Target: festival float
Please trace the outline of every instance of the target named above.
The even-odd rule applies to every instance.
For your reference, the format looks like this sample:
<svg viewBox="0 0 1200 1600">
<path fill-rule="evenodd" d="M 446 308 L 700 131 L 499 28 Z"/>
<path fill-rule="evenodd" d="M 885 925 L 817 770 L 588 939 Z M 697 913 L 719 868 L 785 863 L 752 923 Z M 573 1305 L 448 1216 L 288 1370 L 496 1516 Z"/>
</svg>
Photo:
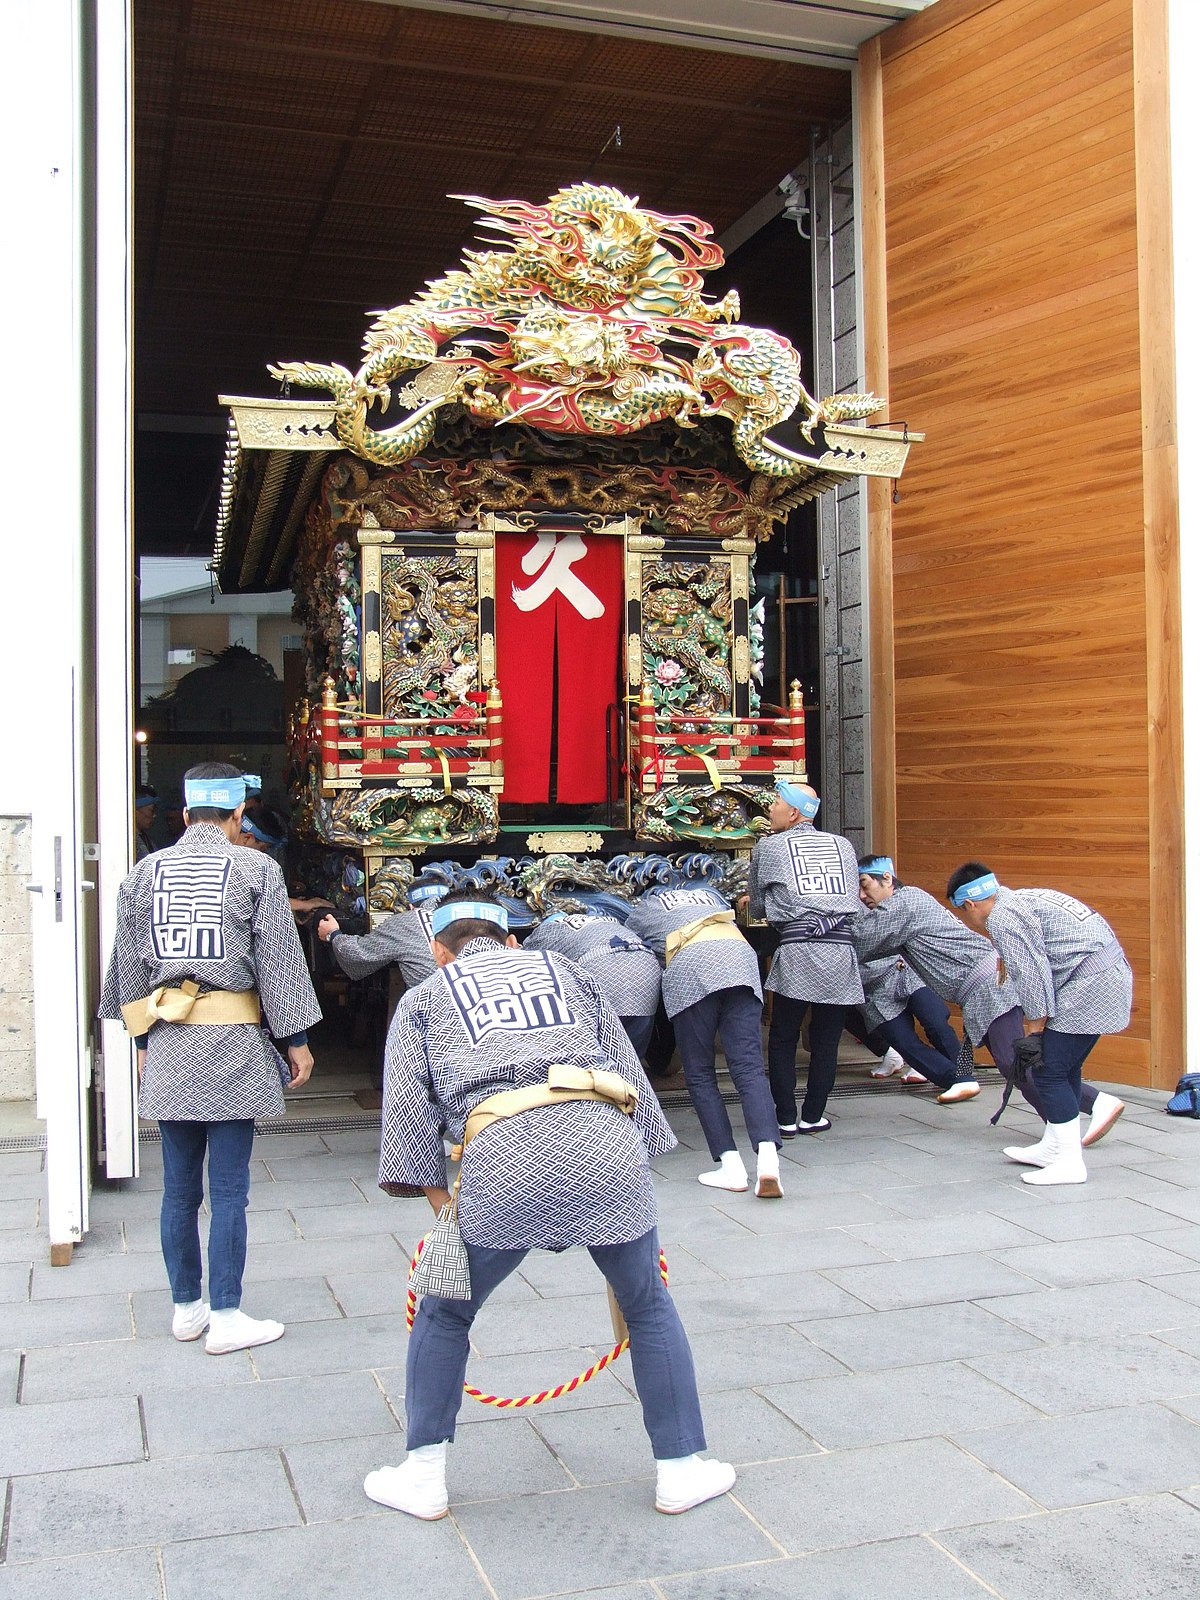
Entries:
<svg viewBox="0 0 1200 1600">
<path fill-rule="evenodd" d="M 804 710 L 797 682 L 783 707 L 761 703 L 762 606 L 754 601 L 754 554 L 797 506 L 854 475 L 899 478 L 914 434 L 865 423 L 885 402 L 869 394 L 809 395 L 795 348 L 777 333 L 742 322 L 737 294 L 706 298 L 702 278 L 725 259 L 703 220 L 657 213 L 612 188 L 581 182 L 537 205 L 460 195 L 499 240 L 371 323 L 358 369 L 286 359 L 272 367 L 282 398 L 224 397 L 229 427 L 213 567 L 225 593 L 292 587 L 305 641 L 306 693 L 289 717 L 294 832 L 305 850 L 305 877 L 342 905 L 363 899 L 373 918 L 407 907 L 406 889 L 418 872 L 496 888 L 517 920 L 588 900 L 615 911 L 652 884 L 701 881 L 737 894 L 753 840 L 765 831 L 775 778 L 806 779 Z"/>
</svg>

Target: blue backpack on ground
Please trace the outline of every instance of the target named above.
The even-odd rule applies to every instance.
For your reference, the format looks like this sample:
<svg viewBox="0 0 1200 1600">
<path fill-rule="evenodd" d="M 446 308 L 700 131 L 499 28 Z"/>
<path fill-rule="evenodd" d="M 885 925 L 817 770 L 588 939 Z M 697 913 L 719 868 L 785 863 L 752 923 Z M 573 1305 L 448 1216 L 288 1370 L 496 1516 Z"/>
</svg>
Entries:
<svg viewBox="0 0 1200 1600">
<path fill-rule="evenodd" d="M 1174 1096 L 1169 1100 L 1165 1109 L 1170 1114 L 1200 1119 L 1200 1073 L 1187 1073 L 1179 1079 Z"/>
</svg>

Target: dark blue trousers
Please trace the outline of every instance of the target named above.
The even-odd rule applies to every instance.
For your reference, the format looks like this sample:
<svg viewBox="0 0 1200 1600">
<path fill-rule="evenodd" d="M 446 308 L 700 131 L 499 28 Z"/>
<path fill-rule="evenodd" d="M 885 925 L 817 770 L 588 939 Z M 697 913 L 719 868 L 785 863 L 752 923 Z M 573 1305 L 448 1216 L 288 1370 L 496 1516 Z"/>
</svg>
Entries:
<svg viewBox="0 0 1200 1600">
<path fill-rule="evenodd" d="M 1024 1018 L 1020 1008 L 1013 1008 L 993 1021 L 986 1032 L 985 1043 L 1003 1077 L 1011 1080 L 1013 1069 L 1013 1053 L 1016 1042 L 1024 1035 Z M 1056 1066 L 1048 1080 L 1043 1073 L 1035 1080 L 1031 1077 L 1020 1087 L 1022 1095 L 1043 1121 L 1066 1121 L 1079 1112 L 1090 1115 L 1098 1093 L 1094 1085 L 1084 1079 L 1078 1084 L 1076 1111 L 1066 1110 L 1062 1117 L 1049 1116 L 1043 1088 L 1047 1081 L 1056 1082 L 1062 1075 Z M 1099 1036 L 1059 1034 L 1058 1039 L 1081 1040 L 1091 1038 L 1079 1059 L 1081 1064 Z M 1055 1103 L 1062 1110 L 1066 1105 L 1066 1098 L 1052 1089 Z M 1045 1038 L 1042 1051 L 1045 1058 Z"/>
<path fill-rule="evenodd" d="M 208 1244 L 209 1298 L 213 1311 L 240 1307 L 247 1241 L 246 1211 L 250 1180 L 249 1168 L 254 1136 L 253 1118 L 210 1122 L 161 1120 L 164 1190 L 160 1216 L 161 1243 L 174 1303 L 183 1304 L 201 1299 L 202 1268 L 198 1216 L 204 1195 L 203 1174 L 207 1150 L 211 1219 Z"/>
<path fill-rule="evenodd" d="M 793 1127 L 798 1121 L 796 1098 L 797 1073 L 796 1054 L 805 1013 L 809 1012 L 809 1035 L 810 1057 L 806 1089 L 799 1119 L 813 1124 L 823 1118 L 828 1097 L 836 1078 L 838 1047 L 848 1008 L 844 1005 L 803 1002 L 775 992 L 772 1003 L 772 1018 L 768 1041 L 769 1081 L 779 1124 Z"/>
<path fill-rule="evenodd" d="M 944 1090 L 960 1079 L 958 1073 L 960 1042 L 949 1022 L 949 1007 L 931 990 L 923 986 L 907 1002 L 906 1009 L 893 1018 L 880 1024 L 877 1030 L 881 1037 L 932 1083 Z M 927 1045 L 917 1034 L 915 1025 L 919 1022 L 929 1040 Z"/>
<path fill-rule="evenodd" d="M 719 1034 L 731 1076 L 739 1096 L 750 1144 L 756 1149 L 760 1143 L 779 1144 L 780 1136 L 763 1057 L 761 1031 L 762 1003 L 749 987 L 742 986 L 717 990 L 674 1016 L 673 1022 L 687 1086 L 713 1159 L 736 1149 L 736 1142 L 717 1082 L 715 1060 L 716 1039 Z"/>
<path fill-rule="evenodd" d="M 1042 1035 L 1042 1066 L 1033 1074 L 1043 1104 L 1045 1120 L 1053 1125 L 1072 1121 L 1083 1108 L 1082 1064 L 1097 1042 L 1099 1035 L 1058 1032 L 1047 1026 Z"/>
<path fill-rule="evenodd" d="M 634 1050 L 640 1059 L 644 1058 L 653 1034 L 655 1018 L 653 1014 L 648 1016 L 621 1016 L 620 1020 Z"/>
</svg>

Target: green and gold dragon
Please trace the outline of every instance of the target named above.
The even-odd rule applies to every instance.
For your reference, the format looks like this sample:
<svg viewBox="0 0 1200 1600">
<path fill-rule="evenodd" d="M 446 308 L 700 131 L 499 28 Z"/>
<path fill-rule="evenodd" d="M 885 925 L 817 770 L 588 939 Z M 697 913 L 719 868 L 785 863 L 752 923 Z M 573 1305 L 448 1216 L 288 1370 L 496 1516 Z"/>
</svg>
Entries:
<svg viewBox="0 0 1200 1600">
<path fill-rule="evenodd" d="M 708 224 L 695 217 L 658 214 L 612 187 L 579 182 L 555 193 L 544 206 L 455 195 L 483 214 L 483 224 L 506 238 L 507 248 L 464 252 L 462 267 L 430 282 L 412 301 L 377 314 L 364 340 L 364 361 L 356 373 L 338 364 L 283 362 L 268 369 L 276 378 L 333 393 L 337 434 L 344 447 L 363 459 L 391 466 L 409 461 L 431 442 L 441 409 L 455 403 L 493 424 L 517 420 L 549 432 L 619 436 L 667 419 L 687 428 L 701 417 L 727 417 L 737 453 L 752 471 L 781 479 L 810 471 L 813 460 L 767 436 L 800 409 L 799 433 L 812 449 L 817 426 L 869 416 L 884 403 L 872 394 L 839 395 L 817 402 L 801 382 L 799 355 L 782 335 L 741 324 L 738 295 L 705 300 L 702 275 L 725 260 Z M 387 412 L 396 380 L 406 376 L 395 397 L 411 410 L 392 428 L 370 426 L 371 407 Z"/>
</svg>

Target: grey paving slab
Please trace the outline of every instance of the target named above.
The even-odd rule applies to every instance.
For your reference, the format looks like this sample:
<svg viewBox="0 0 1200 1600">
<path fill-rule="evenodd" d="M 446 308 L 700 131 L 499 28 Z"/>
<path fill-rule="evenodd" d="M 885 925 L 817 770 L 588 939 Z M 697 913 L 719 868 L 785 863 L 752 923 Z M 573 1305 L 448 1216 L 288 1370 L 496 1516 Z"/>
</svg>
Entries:
<svg viewBox="0 0 1200 1600">
<path fill-rule="evenodd" d="M 991 1429 L 958 1433 L 957 1442 L 1044 1506 L 1055 1509 L 1140 1494 L 1184 1488 L 1200 1481 L 1200 1426 L 1157 1404 L 1081 1413 L 1068 1418 L 1038 1419 Z"/>
<path fill-rule="evenodd" d="M 1183 1229 L 1186 1225 L 1183 1219 L 1175 1219 L 1138 1200 L 1122 1199 L 1098 1199 L 1088 1193 L 1090 1183 L 1072 1190 L 1078 1198 L 1072 1203 L 1056 1206 L 1040 1206 L 1037 1201 L 1018 1194 L 994 1209 L 997 1214 L 1015 1222 L 1029 1233 L 1054 1241 L 1108 1237 L 1129 1234 L 1147 1235 L 1165 1228 Z"/>
<path fill-rule="evenodd" d="M 19 1171 L 7 1170 L 0 1170 L 0 1199 L 40 1198 L 45 1194 L 46 1181 L 44 1173 L 38 1168 L 27 1167 Z"/>
<path fill-rule="evenodd" d="M 328 1156 L 331 1151 L 320 1135 L 308 1132 L 282 1133 L 272 1131 L 265 1134 L 261 1133 L 256 1136 L 253 1149 L 254 1157 L 268 1164 L 276 1160 L 309 1155 L 316 1156 Z"/>
<path fill-rule="evenodd" d="M 124 1230 L 118 1219 L 97 1219 L 80 1242 L 75 1247 L 70 1265 L 74 1268 L 90 1264 L 102 1258 L 126 1253 Z"/>
<path fill-rule="evenodd" d="M 93 1186 L 89 1204 L 90 1216 L 97 1221 L 111 1220 L 126 1221 L 150 1217 L 158 1219 L 162 1202 L 161 1191 L 145 1190 L 133 1187 L 123 1180 L 107 1183 L 102 1182 Z"/>
<path fill-rule="evenodd" d="M 238 1600 L 277 1600 L 284 1594 L 307 1600 L 381 1600 L 381 1596 L 428 1596 L 430 1600 L 482 1600 L 488 1592 L 449 1519 L 431 1524 L 383 1511 L 354 1520 L 229 1537 L 207 1538 L 167 1546 L 162 1553 L 167 1600 L 210 1600 L 219 1595 L 236 1596 Z"/>
<path fill-rule="evenodd" d="M 1153 1287 L 1157 1287 L 1193 1306 L 1200 1306 L 1200 1271 L 1193 1270 L 1181 1272 L 1170 1271 L 1168 1275 L 1161 1276 L 1142 1273 L 1143 1278 Z"/>
<path fill-rule="evenodd" d="M 945 1217 L 964 1216 L 989 1211 L 989 1200 L 1000 1202 L 1009 1190 L 1000 1184 L 970 1180 L 929 1184 L 923 1182 L 900 1186 L 898 1175 L 892 1174 L 887 1184 L 872 1188 L 869 1192 L 878 1203 L 901 1216 L 920 1221 Z"/>
<path fill-rule="evenodd" d="M 500 1500 L 457 1507 L 454 1517 L 500 1600 L 516 1600 L 557 1592 L 598 1587 L 753 1560 L 777 1554 L 775 1547 L 729 1496 L 723 1496 L 682 1517 L 663 1517 L 653 1510 L 653 1477 L 647 1474 L 645 1480 L 534 1497 L 520 1504 L 519 1537 L 514 1538 L 513 1511 Z"/>
<path fill-rule="evenodd" d="M 841 1229 L 830 1228 L 774 1236 L 770 1238 L 753 1237 L 737 1242 L 725 1240 L 710 1242 L 702 1238 L 692 1238 L 687 1247 L 688 1252 L 697 1256 L 717 1275 L 729 1279 L 764 1277 L 804 1269 L 811 1270 L 868 1264 L 888 1260 L 883 1254 Z"/>
<path fill-rule="evenodd" d="M 8 1563 L 0 1569 L 0 1600 L 62 1600 L 65 1595 L 74 1600 L 112 1600 L 118 1596 L 123 1600 L 160 1600 L 161 1590 L 156 1552 L 151 1547 L 120 1551 L 112 1551 L 64 1560 L 40 1560 L 28 1563 Z"/>
<path fill-rule="evenodd" d="M 268 1446 L 284 1446 L 296 1441 L 339 1439 L 387 1431 L 394 1421 L 381 1391 L 368 1372 L 328 1373 L 319 1377 L 254 1382 L 208 1393 L 202 1407 L 180 1406 L 178 1395 L 148 1395 L 143 1399 L 150 1459 Z"/>
<path fill-rule="evenodd" d="M 601 1350 L 611 1346 L 612 1336 L 606 1295 L 598 1290 L 592 1294 L 536 1301 L 536 1315 L 530 1315 L 530 1303 L 504 1304 L 491 1299 L 474 1321 L 471 1335 L 473 1347 L 484 1356 L 516 1354 L 533 1351 L 549 1351 L 586 1342 Z"/>
<path fill-rule="evenodd" d="M 268 1450 L 232 1452 L 219 1458 L 219 1471 L 212 1457 L 203 1471 L 203 1492 L 198 1492 L 197 1462 L 189 1459 L 152 1461 L 19 1478 L 12 1485 L 8 1553 L 11 1560 L 209 1537 L 216 1534 L 296 1524 L 300 1519 L 277 1451 Z"/>
<path fill-rule="evenodd" d="M 887 1371 L 763 1386 L 761 1392 L 826 1449 L 834 1450 L 953 1434 L 957 1429 L 1035 1419 L 1039 1412 L 1003 1388 L 957 1363 L 893 1369 Z"/>
<path fill-rule="evenodd" d="M 950 1302 L 967 1301 L 987 1296 L 1036 1290 L 1039 1285 L 1010 1267 L 980 1253 L 926 1258 L 828 1271 L 824 1275 L 874 1309 L 883 1311 Z"/>
<path fill-rule="evenodd" d="M 39 1151 L 20 1151 L 16 1152 L 0 1152 L 0 1175 L 8 1176 L 42 1172 L 44 1164 L 44 1154 Z"/>
<path fill-rule="evenodd" d="M 716 1285 L 687 1287 L 672 1294 L 687 1331 L 701 1333 L 723 1328 L 753 1327 L 762 1329 L 782 1323 L 805 1323 L 830 1317 L 841 1318 L 867 1312 L 864 1304 L 818 1272 L 794 1272 L 731 1282 L 723 1280 Z"/>
<path fill-rule="evenodd" d="M 1188 1326 L 1200 1319 L 1194 1307 L 1161 1290 L 1136 1281 L 1043 1291 L 982 1301 L 984 1308 L 1044 1340 L 1088 1339 L 1110 1334 L 1140 1333 Z"/>
<path fill-rule="evenodd" d="M 137 1403 L 133 1397 L 109 1397 L 38 1404 L 21 1404 L 6 1411 L 0 1433 L 0 1477 L 29 1475 L 143 1460 L 143 1443 Z"/>
<path fill-rule="evenodd" d="M 39 1212 L 39 1200 L 31 1197 L 0 1200 L 0 1230 L 10 1230 L 19 1229 L 28 1231 L 37 1227 Z"/>
<path fill-rule="evenodd" d="M 902 1261 L 979 1251 L 992 1251 L 1036 1242 L 1036 1236 L 1004 1218 L 982 1215 L 871 1223 L 852 1227 L 853 1234 L 895 1260 Z"/>
<path fill-rule="evenodd" d="M 432 1215 L 427 1208 L 416 1209 L 397 1202 L 393 1208 L 370 1206 L 360 1202 L 328 1206 L 294 1206 L 288 1214 L 294 1219 L 299 1235 L 308 1240 L 337 1240 L 362 1237 L 374 1234 L 397 1234 L 411 1248 L 430 1224 Z"/>
<path fill-rule="evenodd" d="M 1171 1495 L 1114 1502 L 1106 1505 L 956 1531 L 938 1536 L 943 1546 L 1007 1600 L 1132 1600 L 1193 1600 L 1200 1588 L 1200 1513 Z"/>
<path fill-rule="evenodd" d="M 1042 1284 L 1057 1287 L 1071 1287 L 1114 1280 L 1133 1279 L 1154 1279 L 1162 1274 L 1179 1273 L 1186 1279 L 1189 1263 L 1187 1259 L 1165 1247 L 1137 1237 L 1120 1236 L 1047 1243 L 998 1252 L 996 1259 Z M 1165 1277 L 1159 1287 L 1187 1298 L 1184 1285 L 1175 1290 Z"/>
<path fill-rule="evenodd" d="M 97 1341 L 128 1340 L 133 1334 L 128 1294 L 108 1294 L 54 1301 L 14 1302 L 0 1305 L 0 1347 L 32 1349 L 39 1346 L 89 1343 Z"/>
<path fill-rule="evenodd" d="M 49 1248 L 48 1239 L 39 1233 L 14 1232 L 0 1233 L 0 1263 L 30 1267 L 36 1262 L 44 1262 L 48 1260 Z"/>
<path fill-rule="evenodd" d="M 1165 1215 L 1172 1216 L 1193 1223 L 1200 1222 L 1200 1190 L 1182 1191 L 1163 1185 L 1153 1198 L 1147 1197 L 1146 1203 Z"/>
<path fill-rule="evenodd" d="M 853 1371 L 867 1371 L 960 1359 L 972 1355 L 1027 1348 L 1038 1340 L 989 1311 L 972 1304 L 953 1304 L 876 1313 L 858 1317 L 814 1321 L 804 1325 L 805 1336 Z M 1005 1304 L 1023 1297 L 1010 1296 L 1004 1299 Z"/>
<path fill-rule="evenodd" d="M 791 1554 L 928 1532 L 1026 1514 L 1036 1509 L 1030 1500 L 942 1438 L 936 1438 L 805 1457 L 795 1461 L 747 1467 L 739 1477 L 736 1494 L 762 1526 Z"/>
<path fill-rule="evenodd" d="M 351 1205 L 366 1206 L 367 1197 L 351 1178 L 340 1176 L 326 1179 L 316 1178 L 307 1182 L 291 1179 L 272 1181 L 268 1179 L 252 1185 L 249 1200 L 249 1211 L 288 1209 L 295 1207 L 317 1207 Z M 375 1188 L 382 1201 L 389 1198 Z"/>
<path fill-rule="evenodd" d="M 1200 1325 L 1194 1324 L 1180 1328 L 1159 1331 L 1154 1335 L 1158 1341 L 1196 1357 L 1200 1357 Z"/>
<path fill-rule="evenodd" d="M 277 1181 L 324 1182 L 340 1178 L 354 1180 L 359 1179 L 377 1186 L 377 1162 L 373 1162 L 366 1153 L 331 1153 L 315 1159 L 301 1155 L 291 1156 L 268 1149 L 260 1153 L 269 1176 Z"/>
<path fill-rule="evenodd" d="M 0 1265 L 0 1303 L 7 1304 L 27 1301 L 32 1269 L 24 1262 Z"/>
<path fill-rule="evenodd" d="M 31 1403 L 96 1396 L 146 1393 L 153 1391 L 205 1391 L 252 1380 L 254 1374 L 247 1354 L 235 1353 L 219 1358 L 207 1357 L 202 1343 L 181 1344 L 172 1339 L 130 1339 L 125 1341 L 78 1346 L 68 1345 L 31 1349 L 25 1359 L 23 1399 Z"/>
<path fill-rule="evenodd" d="M 377 1159 L 380 1145 L 380 1131 L 378 1127 L 350 1129 L 340 1132 L 325 1132 L 320 1136 L 332 1154 L 360 1154 Z"/>
<path fill-rule="evenodd" d="M 980 1600 L 990 1592 L 929 1539 L 910 1537 L 770 1562 L 667 1580 L 658 1586 L 666 1600 Z"/>
<path fill-rule="evenodd" d="M 724 1329 L 708 1333 L 689 1333 L 698 1386 L 702 1395 L 729 1389 L 749 1388 L 773 1382 L 797 1381 L 810 1378 L 838 1375 L 846 1370 L 845 1365 L 817 1347 L 805 1334 L 789 1326 L 773 1326 L 760 1337 L 752 1328 Z"/>
<path fill-rule="evenodd" d="M 263 1379 L 308 1376 L 323 1373 L 363 1371 L 396 1366 L 404 1362 L 407 1343 L 407 1334 L 402 1316 L 385 1315 L 292 1324 L 281 1341 L 255 1349 L 252 1354 L 255 1370 Z"/>
<path fill-rule="evenodd" d="M 1119 1338 L 1109 1338 L 1061 1346 L 1046 1346 L 1020 1354 L 969 1358 L 968 1365 L 1046 1413 L 1060 1415 L 1200 1393 L 1200 1360 L 1148 1334 Z"/>
<path fill-rule="evenodd" d="M 518 1397 L 556 1387 L 590 1367 L 603 1352 L 598 1348 L 564 1348 L 548 1352 L 486 1358 L 471 1353 L 466 1381 L 490 1395 Z M 544 1416 L 567 1410 L 636 1405 L 626 1354 L 574 1391 L 537 1406 L 536 1415 Z M 501 1421 L 512 1413 L 483 1404 L 470 1396 L 465 1396 L 459 1415 L 460 1424 Z M 404 1407 L 405 1368 L 379 1369 L 378 1377 L 395 1411 L 402 1416 Z"/>
<path fill-rule="evenodd" d="M 265 1284 L 248 1284 L 246 1291 L 246 1308 L 256 1314 L 269 1316 L 285 1323 L 340 1319 L 342 1315 L 325 1278 L 274 1279 Z M 139 1338 L 171 1338 L 172 1301 L 170 1291 L 166 1288 L 156 1291 L 143 1291 L 131 1296 L 135 1326 Z"/>
<path fill-rule="evenodd" d="M 22 1356 L 19 1351 L 2 1351 L 0 1355 L 0 1408 L 15 1405 L 17 1401 L 17 1390 L 21 1370 Z"/>
<path fill-rule="evenodd" d="M 32 1298 L 36 1301 L 64 1300 L 115 1294 L 126 1294 L 138 1290 L 160 1288 L 167 1279 L 161 1255 L 146 1252 L 129 1255 L 113 1254 L 89 1260 L 79 1258 L 66 1267 L 52 1267 L 45 1261 L 35 1262 L 32 1281 Z"/>
<path fill-rule="evenodd" d="M 579 1411 L 542 1418 L 532 1414 L 533 1424 L 578 1483 L 593 1485 L 643 1477 L 654 1471 L 650 1446 L 638 1407 L 616 1411 Z M 819 1448 L 810 1437 L 761 1396 L 741 1391 L 726 1391 L 704 1398 L 703 1413 L 709 1455 L 736 1464 L 814 1454 Z"/>
<path fill-rule="evenodd" d="M 735 1203 L 746 1198 L 734 1195 L 723 1201 L 720 1208 L 728 1216 L 737 1218 L 748 1231 L 763 1236 L 794 1233 L 826 1227 L 850 1228 L 854 1225 L 878 1224 L 892 1218 L 894 1214 L 887 1205 L 862 1194 L 817 1193 L 788 1196 L 780 1203 L 756 1202 L 752 1211 L 747 1203 L 738 1208 Z"/>
<path fill-rule="evenodd" d="M 572 1488 L 572 1479 L 524 1416 L 502 1416 L 498 1426 L 461 1425 L 447 1455 L 447 1483 L 453 1507 L 477 1500 L 507 1499 Z M 287 1445 L 284 1451 L 307 1522 L 331 1521 L 371 1514 L 378 1510 L 363 1493 L 362 1482 L 368 1472 L 382 1466 L 399 1464 L 406 1456 L 402 1429 L 390 1433 L 319 1443 Z"/>
</svg>

